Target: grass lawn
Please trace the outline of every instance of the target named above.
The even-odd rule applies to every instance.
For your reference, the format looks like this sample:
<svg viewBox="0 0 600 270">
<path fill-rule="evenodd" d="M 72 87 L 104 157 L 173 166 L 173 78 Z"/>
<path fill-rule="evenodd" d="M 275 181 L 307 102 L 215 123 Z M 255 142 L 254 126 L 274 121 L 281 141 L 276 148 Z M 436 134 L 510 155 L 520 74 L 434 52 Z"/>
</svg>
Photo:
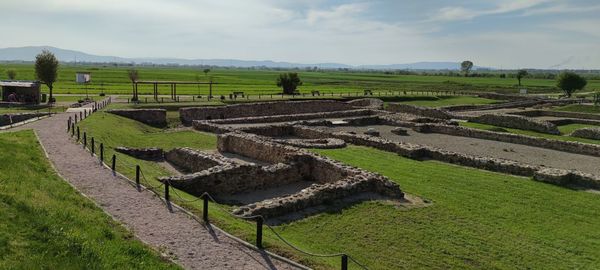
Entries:
<svg viewBox="0 0 600 270">
<path fill-rule="evenodd" d="M 554 111 L 576 112 L 584 113 L 588 113 L 599 114 L 600 112 L 600 106 L 585 105 L 575 104 L 569 104 L 571 105 L 567 105 L 559 107 L 553 108 Z"/>
<path fill-rule="evenodd" d="M 133 235 L 103 212 L 88 199 L 81 195 L 54 172 L 44 155 L 32 131 L 22 131 L 13 133 L 0 133 L 0 269 L 179 269 L 179 267 L 161 259 L 158 254 L 133 237 Z"/>
<path fill-rule="evenodd" d="M 55 106 L 49 107 L 45 105 L 37 105 L 35 106 L 24 106 L 14 107 L 0 108 L 0 114 L 18 113 L 37 112 L 64 112 L 67 108 L 63 106 Z"/>
<path fill-rule="evenodd" d="M 383 174 L 399 184 L 405 192 L 421 196 L 432 201 L 433 205 L 425 208 L 406 210 L 377 202 L 362 203 L 345 210 L 341 213 L 319 215 L 290 225 L 290 231 L 298 232 L 294 240 L 302 242 L 303 236 L 300 232 L 311 235 L 312 244 L 332 247 L 342 247 L 358 257 L 373 269 L 594 269 L 600 268 L 600 215 L 600 195 L 575 191 L 522 178 L 430 161 L 414 161 L 391 153 L 364 147 L 351 146 L 345 149 L 329 150 L 317 150 L 322 154 L 358 167 Z"/>
<path fill-rule="evenodd" d="M 430 161 L 414 161 L 395 154 L 364 147 L 351 146 L 344 149 L 315 151 L 355 166 L 383 174 L 399 184 L 404 191 L 431 200 L 434 204 L 426 208 L 400 209 L 386 202 L 365 202 L 351 206 L 340 212 L 323 213 L 274 228 L 289 241 L 306 250 L 318 253 L 346 252 L 373 269 L 457 269 L 574 268 L 592 269 L 600 267 L 600 237 L 597 233 L 600 229 L 600 195 L 575 191 L 522 178 Z M 79 123 L 110 149 L 118 145 L 171 147 L 186 146 L 202 149 L 214 149 L 215 137 L 211 134 L 179 132 L 169 133 L 120 117 L 100 112 Z M 268 249 L 287 256 L 318 269 L 339 269 L 339 258 L 325 259 L 304 256 L 286 246 L 267 230 L 265 234 L 265 244 Z M 219 210 L 211 203 L 209 216 L 213 223 L 229 232 L 250 242 L 254 242 L 255 224 L 236 219 Z M 133 178 L 135 164 L 140 164 L 146 177 L 154 185 L 159 184 L 153 177 L 170 174 L 156 164 L 118 155 L 118 170 Z M 185 203 L 172 193 L 172 199 L 201 216 L 202 202 Z M 187 200 L 195 198 L 180 191 L 176 191 Z"/>
<path fill-rule="evenodd" d="M 424 97 L 415 97 L 411 99 L 409 98 L 398 97 L 399 99 L 399 103 L 430 107 L 438 107 L 458 105 L 473 105 L 490 104 L 497 103 L 500 101 L 482 98 L 474 96 L 434 96 L 430 97 L 426 96 Z"/>
<path fill-rule="evenodd" d="M 578 124 L 570 124 L 566 125 L 558 126 L 558 128 L 562 135 L 555 135 L 549 134 L 533 131 L 510 128 L 499 127 L 492 125 L 476 123 L 468 122 L 459 122 L 460 126 L 468 127 L 473 128 L 485 130 L 507 132 L 511 133 L 551 139 L 567 141 L 571 141 L 594 144 L 600 144 L 600 140 L 586 139 L 584 138 L 572 137 L 567 134 L 571 134 L 574 130 L 586 127 L 599 127 L 594 125 Z"/>
</svg>

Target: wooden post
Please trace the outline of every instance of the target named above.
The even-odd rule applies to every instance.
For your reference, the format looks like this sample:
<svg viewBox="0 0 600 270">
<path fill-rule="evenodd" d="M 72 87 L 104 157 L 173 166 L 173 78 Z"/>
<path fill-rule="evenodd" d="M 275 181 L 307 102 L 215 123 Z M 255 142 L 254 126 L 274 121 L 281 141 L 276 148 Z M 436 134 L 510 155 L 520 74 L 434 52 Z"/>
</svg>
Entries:
<svg viewBox="0 0 600 270">
<path fill-rule="evenodd" d="M 209 223 L 208 214 L 209 208 L 208 210 L 209 202 L 209 198 L 207 194 L 203 194 L 203 219 L 205 223 Z"/>
<path fill-rule="evenodd" d="M 140 166 L 138 165 L 136 165 L 136 187 L 138 190 L 142 190 L 140 188 L 140 171 L 141 173 Z"/>
<path fill-rule="evenodd" d="M 257 219 L 256 236 L 256 244 L 257 248 L 261 249 L 265 248 L 263 246 L 262 240 L 263 232 L 263 219 L 262 217 L 258 217 Z"/>
</svg>

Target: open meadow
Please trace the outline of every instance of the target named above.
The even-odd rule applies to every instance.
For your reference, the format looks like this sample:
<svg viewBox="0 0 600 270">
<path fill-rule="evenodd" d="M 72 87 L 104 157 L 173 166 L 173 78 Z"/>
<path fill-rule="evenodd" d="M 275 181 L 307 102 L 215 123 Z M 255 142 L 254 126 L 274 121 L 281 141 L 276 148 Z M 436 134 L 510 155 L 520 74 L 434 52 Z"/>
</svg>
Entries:
<svg viewBox="0 0 600 270">
<path fill-rule="evenodd" d="M 297 89 L 302 93 L 309 94 L 313 91 L 319 91 L 323 94 L 358 92 L 362 94 L 363 90 L 404 92 L 419 91 L 474 91 L 507 92 L 516 93 L 521 88 L 527 88 L 531 93 L 554 94 L 561 93 L 556 87 L 556 80 L 525 78 L 522 87 L 517 86 L 517 80 L 512 78 L 488 77 L 464 77 L 409 75 L 398 75 L 382 73 L 353 71 L 317 71 L 291 70 L 297 72 L 304 83 Z M 217 84 L 213 86 L 213 95 L 228 95 L 236 90 L 253 95 L 261 94 L 266 95 L 281 93 L 281 89 L 275 85 L 275 80 L 279 74 L 287 71 L 216 68 L 205 74 L 201 68 L 181 67 L 135 67 L 139 72 L 139 79 L 151 81 L 192 81 L 207 82 L 211 80 Z M 94 97 L 103 92 L 109 94 L 130 94 L 132 87 L 127 75 L 127 71 L 130 67 L 103 65 L 80 65 L 62 64 L 60 68 L 59 76 L 55 85 L 55 93 L 84 95 L 86 91 Z M 1 69 L 16 69 L 18 80 L 34 80 L 34 70 L 32 64 L 2 64 Z M 207 85 L 196 86 L 190 85 L 178 85 L 177 90 L 179 95 L 199 95 L 206 96 L 209 90 Z M 91 72 L 92 82 L 86 86 L 75 84 L 75 75 L 76 71 L 84 71 Z M 590 80 L 586 89 L 587 92 L 600 90 L 600 80 Z M 139 85 L 139 94 L 152 94 L 152 85 Z M 169 94 L 170 90 L 168 85 L 159 86 L 160 94 Z M 47 88 L 43 86 L 43 91 L 47 92 Z"/>
</svg>

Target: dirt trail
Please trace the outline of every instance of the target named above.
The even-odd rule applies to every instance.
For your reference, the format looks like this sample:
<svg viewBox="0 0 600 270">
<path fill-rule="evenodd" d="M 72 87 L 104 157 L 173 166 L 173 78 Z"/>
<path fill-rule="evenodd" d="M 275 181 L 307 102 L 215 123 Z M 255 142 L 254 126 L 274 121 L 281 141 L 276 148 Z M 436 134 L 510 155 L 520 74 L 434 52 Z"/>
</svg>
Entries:
<svg viewBox="0 0 600 270">
<path fill-rule="evenodd" d="M 30 129 L 35 130 L 52 163 L 61 175 L 81 192 L 96 202 L 107 212 L 130 229 L 138 238 L 159 250 L 165 250 L 166 254 L 187 269 L 298 269 L 293 266 L 276 259 L 272 258 L 265 253 L 251 249 L 235 241 L 219 231 L 208 228 L 191 219 L 184 213 L 174 208 L 173 212 L 169 212 L 163 203 L 149 191 L 139 192 L 117 176 L 113 176 L 112 172 L 101 165 L 96 157 L 92 157 L 80 144 L 76 144 L 66 133 L 66 124 L 68 117 L 73 113 L 63 113 L 7 131 Z"/>
</svg>

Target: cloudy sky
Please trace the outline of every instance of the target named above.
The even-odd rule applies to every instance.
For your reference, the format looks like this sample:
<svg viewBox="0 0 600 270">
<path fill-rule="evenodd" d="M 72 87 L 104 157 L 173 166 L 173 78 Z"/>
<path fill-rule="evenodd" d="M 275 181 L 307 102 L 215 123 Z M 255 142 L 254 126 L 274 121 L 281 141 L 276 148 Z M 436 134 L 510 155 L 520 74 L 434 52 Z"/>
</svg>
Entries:
<svg viewBox="0 0 600 270">
<path fill-rule="evenodd" d="M 535 68 L 600 68 L 600 2 L 593 0 L 384 0 L 358 1 L 322 0 L 72 0 L 0 0 L 2 14 L 0 47 L 47 45 L 104 55 L 132 57 L 225 58 L 232 59 L 286 61 L 304 63 L 387 64 L 426 61 L 448 61 L 473 60 L 477 65 L 504 68 L 530 67 Z"/>
</svg>

